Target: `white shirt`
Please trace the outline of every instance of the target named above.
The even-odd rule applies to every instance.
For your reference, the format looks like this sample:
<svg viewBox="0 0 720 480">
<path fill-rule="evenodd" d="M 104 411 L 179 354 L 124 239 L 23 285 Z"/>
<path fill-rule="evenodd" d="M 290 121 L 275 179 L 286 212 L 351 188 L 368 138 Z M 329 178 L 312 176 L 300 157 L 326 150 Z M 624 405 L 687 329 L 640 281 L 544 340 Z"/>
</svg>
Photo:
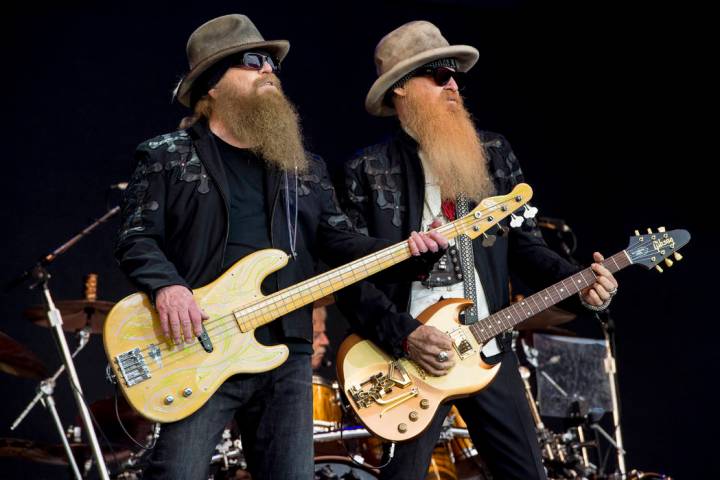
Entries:
<svg viewBox="0 0 720 480">
<path fill-rule="evenodd" d="M 459 282 L 453 285 L 437 287 L 427 287 L 419 281 L 414 281 L 411 286 L 409 314 L 414 317 L 418 316 L 423 310 L 436 303 L 442 298 L 465 298 L 464 282 Z M 427 164 L 421 151 L 418 152 L 423 167 L 425 179 L 425 189 L 424 202 L 421 226 L 423 231 L 429 230 L 431 223 L 437 218 L 444 222 L 448 221 L 442 211 L 442 199 L 439 186 L 435 176 Z M 476 269 L 474 269 L 476 292 L 476 305 L 478 320 L 489 316 L 489 312 L 486 297 Z M 482 350 L 485 356 L 491 356 L 500 353 L 496 340 L 493 338 L 485 344 Z M 452 238 L 449 242 L 451 246 L 456 244 Z"/>
</svg>

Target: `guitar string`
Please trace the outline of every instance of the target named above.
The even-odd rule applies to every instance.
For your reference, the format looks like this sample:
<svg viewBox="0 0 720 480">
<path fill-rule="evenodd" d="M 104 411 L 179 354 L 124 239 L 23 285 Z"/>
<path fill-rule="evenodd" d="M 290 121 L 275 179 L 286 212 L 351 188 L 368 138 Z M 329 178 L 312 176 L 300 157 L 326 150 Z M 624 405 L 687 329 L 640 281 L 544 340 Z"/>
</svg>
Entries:
<svg viewBox="0 0 720 480">
<path fill-rule="evenodd" d="M 211 319 L 203 323 L 204 325 L 215 324 L 209 329 L 205 328 L 208 335 L 212 332 L 215 337 L 240 328 L 239 322 L 235 319 L 235 313 L 239 314 L 252 307 L 258 307 L 265 302 L 269 303 L 258 308 L 266 311 L 273 308 L 279 311 L 278 304 L 287 305 L 287 300 L 295 296 L 286 291 L 283 298 L 282 291 L 274 293 L 275 299 L 269 302 L 267 296 L 266 297 L 250 304 L 242 307 L 238 310 L 222 316 Z M 442 231 L 456 230 L 460 227 L 465 227 L 470 223 L 485 220 L 488 214 L 493 213 L 502 207 L 505 202 L 489 207 L 481 211 L 481 218 L 477 219 L 473 213 L 455 222 L 439 227 L 435 230 Z M 188 353 L 180 358 L 192 356 L 195 352 L 191 351 L 195 347 L 203 348 L 198 341 L 182 346 L 164 342 L 156 347 L 167 352 L 164 358 L 177 357 L 178 354 L 186 352 Z M 386 258 L 391 255 L 396 256 L 399 254 L 404 255 L 408 248 L 406 242 L 401 244 L 397 244 L 369 255 L 366 257 L 376 257 L 374 258 L 368 258 L 371 267 L 378 263 L 382 260 L 381 255 Z M 352 273 L 350 269 L 345 266 L 336 268 L 337 271 L 326 277 L 322 283 L 328 282 L 348 273 Z M 296 289 L 306 283 L 317 281 L 315 277 L 288 288 L 289 289 Z M 242 324 L 246 327 L 254 321 L 259 319 L 252 316 L 249 320 L 245 320 Z M 218 332 L 218 330 L 232 324 L 233 328 L 228 329 Z M 145 347 L 140 352 L 145 352 L 153 347 Z M 498 222 L 509 215 L 509 214 L 497 219 Z M 488 229 L 496 224 L 495 223 L 488 225 Z M 349 270 L 349 272 L 341 271 L 344 269 Z M 513 212 L 520 208 L 518 206 Z M 356 280 L 351 283 L 354 283 L 360 280 Z M 294 310 L 302 307 L 297 307 L 292 310 Z M 276 317 L 269 321 L 272 321 L 278 317 Z M 227 319 L 232 319 L 229 321 L 224 321 Z"/>
<path fill-rule="evenodd" d="M 214 337 L 219 337 L 228 332 L 237 332 L 240 328 L 235 318 L 234 319 L 235 313 L 231 313 L 226 315 L 212 319 L 215 324 L 211 329 L 207 330 L 209 335 L 212 331 Z M 174 357 L 174 360 L 181 360 L 186 358 L 195 354 L 194 347 L 202 348 L 202 345 L 195 341 L 194 343 L 182 346 L 164 343 L 159 348 L 168 352 L 163 358 L 163 360 L 167 358 Z M 453 224 L 448 224 L 437 228 L 439 229 L 450 230 L 465 226 L 463 224 L 472 223 L 475 219 L 472 215 Z M 393 255 L 400 253 L 403 255 L 407 255 L 407 244 L 401 243 L 403 244 L 391 246 L 387 249 L 402 250 L 402 252 L 394 252 Z M 277 304 L 282 302 L 287 303 L 285 298 L 281 299 L 277 299 L 262 307 L 263 311 L 274 306 L 277 310 Z M 328 277 L 328 281 L 332 280 L 346 273 L 338 271 Z M 256 306 L 263 302 L 262 300 L 250 305 L 242 307 L 237 313 L 240 313 L 250 307 Z M 486 211 L 493 212 L 498 208 L 490 208 Z M 221 331 L 217 331 L 220 329 L 228 326 L 231 325 L 233 326 Z M 170 364 L 163 361 L 163 369 Z M 226 319 L 230 319 L 229 321 L 225 321 L 218 323 L 219 320 L 223 320 Z M 384 250 L 379 251 L 372 255 L 380 254 Z M 378 263 L 377 257 L 372 263 Z M 179 356 L 177 355 L 182 353 L 186 353 L 186 355 Z M 294 288 L 303 283 L 302 281 L 300 284 L 289 288 Z M 338 270 L 342 270 L 344 268 L 340 266 Z M 278 317 L 274 317 L 272 321 Z M 148 350 L 146 348 L 141 351 Z M 244 322 L 247 326 L 247 321 Z M 313 279 L 309 279 L 307 282 Z M 205 324 L 209 322 L 208 320 Z"/>
<path fill-rule="evenodd" d="M 623 266 L 619 266 L 615 257 L 624 253 L 627 255 L 635 247 L 623 250 L 607 258 L 603 261 L 603 265 L 607 262 L 608 266 L 612 260 L 615 263 L 617 268 L 616 272 L 621 270 L 634 263 L 639 263 L 628 259 L 629 258 L 623 258 L 623 262 L 629 262 Z M 587 268 L 553 285 L 552 285 L 546 289 L 554 287 L 575 276 L 583 274 L 588 271 L 596 278 L 597 278 L 591 268 Z M 164 369 L 170 365 L 182 360 L 190 356 L 194 355 L 194 352 L 191 352 L 184 356 L 174 358 L 174 361 L 169 362 L 160 367 Z M 237 326 L 222 332 L 216 333 L 216 336 L 222 335 L 223 333 L 236 330 Z M 185 349 L 174 352 L 170 352 L 168 357 L 172 356 L 171 353 L 181 353 L 186 351 L 189 349 Z M 563 299 L 560 299 L 549 306 L 551 306 L 557 303 Z M 652 253 L 647 255 L 647 259 L 648 258 L 652 257 Z M 512 306 L 503 310 L 503 311 L 514 307 Z M 187 347 L 192 347 L 196 345 L 192 344 Z M 486 320 L 491 317 L 485 317 L 484 321 Z M 549 307 L 544 308 L 539 311 L 542 311 Z M 583 279 L 587 282 L 587 281 L 583 276 Z M 230 322 L 234 324 L 237 322 Z M 513 328 L 511 326 L 507 328 Z M 500 313 L 499 311 L 495 313 Z M 504 331 L 504 329 L 500 331 Z"/>
</svg>

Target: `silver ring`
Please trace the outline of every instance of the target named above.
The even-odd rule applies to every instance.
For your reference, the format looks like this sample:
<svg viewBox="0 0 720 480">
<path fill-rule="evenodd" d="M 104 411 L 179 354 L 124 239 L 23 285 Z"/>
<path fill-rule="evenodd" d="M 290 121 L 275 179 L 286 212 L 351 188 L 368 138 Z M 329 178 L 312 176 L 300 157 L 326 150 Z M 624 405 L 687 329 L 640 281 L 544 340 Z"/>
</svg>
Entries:
<svg viewBox="0 0 720 480">
<path fill-rule="evenodd" d="M 616 287 L 611 290 L 608 291 L 608 293 L 611 297 L 615 295 L 619 289 Z"/>
<path fill-rule="evenodd" d="M 437 361 L 442 363 L 447 361 L 449 357 L 448 354 L 448 352 L 444 351 L 442 351 L 438 353 L 436 357 Z"/>
</svg>

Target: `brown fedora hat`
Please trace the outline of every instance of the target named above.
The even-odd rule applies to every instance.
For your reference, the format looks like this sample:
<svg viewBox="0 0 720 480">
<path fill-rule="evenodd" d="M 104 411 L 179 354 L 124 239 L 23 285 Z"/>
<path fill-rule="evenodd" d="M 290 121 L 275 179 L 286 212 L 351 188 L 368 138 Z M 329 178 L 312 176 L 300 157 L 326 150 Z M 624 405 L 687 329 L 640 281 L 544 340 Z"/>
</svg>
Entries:
<svg viewBox="0 0 720 480">
<path fill-rule="evenodd" d="M 377 116 L 391 116 L 396 114 L 395 108 L 384 104 L 384 97 L 393 84 L 409 73 L 427 63 L 444 58 L 455 58 L 457 62 L 459 71 L 466 72 L 474 66 L 480 54 L 476 48 L 465 45 L 450 45 L 435 25 L 426 21 L 414 21 L 405 24 L 394 30 L 381 39 L 375 50 L 375 62 L 378 76 L 367 95 L 365 102 L 366 110 L 371 114 Z"/>
<path fill-rule="evenodd" d="M 278 61 L 282 61 L 288 52 L 290 45 L 288 41 L 282 40 L 266 41 L 249 18 L 241 14 L 231 14 L 212 19 L 199 27 L 190 35 L 186 49 L 189 66 L 189 71 L 180 81 L 175 90 L 175 96 L 181 104 L 190 107 L 190 95 L 193 84 L 203 72 L 222 59 L 236 53 L 253 49 L 262 49 L 277 57 Z"/>
</svg>

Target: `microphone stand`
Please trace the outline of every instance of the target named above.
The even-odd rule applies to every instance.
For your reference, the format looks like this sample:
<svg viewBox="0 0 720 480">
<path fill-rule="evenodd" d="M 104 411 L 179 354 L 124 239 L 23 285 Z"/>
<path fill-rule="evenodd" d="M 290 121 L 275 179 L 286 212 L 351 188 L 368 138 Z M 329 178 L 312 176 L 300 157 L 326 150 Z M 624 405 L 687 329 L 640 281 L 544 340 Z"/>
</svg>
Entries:
<svg viewBox="0 0 720 480">
<path fill-rule="evenodd" d="M 67 371 L 72 391 L 91 446 L 93 456 L 102 480 L 109 480 L 109 475 L 88 408 L 84 400 L 79 378 L 62 327 L 63 323 L 61 313 L 56 307 L 49 289 L 50 274 L 45 267 L 50 264 L 98 227 L 120 211 L 120 206 L 115 206 L 109 210 L 101 217 L 56 249 L 43 257 L 32 267 L 27 270 L 6 285 L 6 291 L 18 286 L 28 279 L 34 280 L 28 288 L 33 289 L 37 286 L 41 285 L 45 302 L 48 308 L 47 316 L 50 322 L 52 332 L 62 360 Z M 52 397 L 54 377 L 50 383 L 43 382 L 40 387 L 41 395 L 44 404 L 48 407 L 55 422 L 64 437 L 64 433 Z M 68 460 L 77 478 L 81 478 L 73 455 L 65 438 L 63 444 L 68 455 Z M 15 428 L 22 419 L 25 411 L 14 425 Z"/>
</svg>

